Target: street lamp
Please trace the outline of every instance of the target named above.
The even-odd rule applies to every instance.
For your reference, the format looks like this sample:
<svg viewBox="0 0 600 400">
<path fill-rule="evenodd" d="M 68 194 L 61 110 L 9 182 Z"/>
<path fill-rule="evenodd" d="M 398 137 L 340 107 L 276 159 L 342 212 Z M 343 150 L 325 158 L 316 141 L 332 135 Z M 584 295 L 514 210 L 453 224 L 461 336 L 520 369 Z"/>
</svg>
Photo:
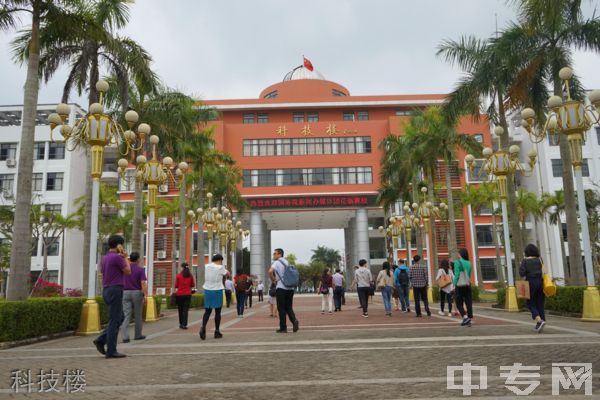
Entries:
<svg viewBox="0 0 600 400">
<path fill-rule="evenodd" d="M 82 309 L 82 313 L 79 326 L 76 333 L 80 335 L 91 335 L 100 332 L 100 323 L 99 306 L 95 300 L 96 284 L 96 268 L 100 179 L 102 174 L 104 147 L 110 144 L 116 144 L 120 151 L 124 155 L 128 154 L 129 150 L 140 150 L 143 145 L 146 124 L 141 124 L 139 128 L 139 137 L 131 130 L 137 122 L 139 118 L 138 114 L 131 110 L 124 114 L 129 128 L 126 132 L 104 109 L 105 102 L 104 98 L 110 84 L 103 80 L 99 80 L 96 84 L 96 88 L 99 93 L 99 102 L 91 104 L 87 115 L 76 120 L 73 126 L 68 125 L 67 120 L 71 110 L 69 105 L 62 103 L 56 107 L 56 112 L 47 116 L 50 123 L 50 142 L 66 143 L 66 150 L 72 151 L 81 145 L 86 144 L 91 147 L 91 161 L 92 193 L 90 250 L 88 264 L 88 298 Z M 59 130 L 62 139 L 54 139 L 53 132 L 57 126 L 61 126 Z"/>
<path fill-rule="evenodd" d="M 147 278 L 148 294 L 145 318 L 146 321 L 156 321 L 158 317 L 156 310 L 156 305 L 153 296 L 153 276 L 154 254 L 154 236 L 156 203 L 158 190 L 158 186 L 162 185 L 169 178 L 174 181 L 170 169 L 173 164 L 173 159 L 170 157 L 166 157 L 160 162 L 157 153 L 157 146 L 159 142 L 159 137 L 153 134 L 150 138 L 150 142 L 152 146 L 152 159 L 148 161 L 145 155 L 139 155 L 136 159 L 136 169 L 135 176 L 142 182 L 148 185 L 148 196 L 147 200 L 149 209 L 147 232 Z M 128 161 L 123 158 L 118 161 L 118 171 L 122 177 L 124 176 L 128 167 Z"/>
<path fill-rule="evenodd" d="M 398 239 L 402 233 L 402 229 L 399 217 L 395 216 L 391 216 L 389 219 L 389 224 L 387 228 L 385 228 L 382 226 L 379 227 L 379 232 L 386 235 L 387 237 L 391 238 L 392 244 L 392 260 L 395 265 L 399 264 L 398 263 L 397 253 L 396 246 Z"/>
<path fill-rule="evenodd" d="M 546 121 L 543 127 L 537 126 L 535 112 L 530 108 L 526 108 L 522 111 L 523 125 L 528 132 L 533 142 L 537 143 L 544 139 L 547 134 L 556 134 L 561 133 L 565 135 L 569 145 L 571 159 L 575 177 L 581 230 L 584 253 L 587 287 L 584 292 L 582 320 L 587 321 L 600 321 L 600 295 L 594 281 L 594 267 L 591 253 L 592 249 L 589 232 L 587 211 L 585 201 L 582 174 L 582 167 L 583 161 L 582 148 L 586 133 L 592 126 L 600 123 L 600 90 L 592 90 L 587 97 L 592 105 L 586 105 L 581 101 L 572 99 L 569 82 L 574 74 L 570 68 L 566 67 L 559 70 L 559 78 L 564 81 L 564 88 L 566 92 L 566 98 L 559 96 L 553 96 L 548 99 L 548 107 L 552 110 L 547 116 Z"/>
<path fill-rule="evenodd" d="M 484 173 L 495 177 L 502 208 L 506 264 L 507 266 L 508 286 L 506 294 L 505 307 L 508 311 L 514 312 L 518 312 L 518 307 L 513 273 L 508 219 L 507 202 L 507 181 L 508 177 L 513 177 L 515 173 L 520 172 L 525 176 L 532 176 L 534 167 L 537 157 L 537 153 L 534 148 L 528 152 L 527 169 L 524 164 L 518 158 L 520 150 L 519 145 L 511 145 L 507 151 L 499 145 L 499 149 L 495 152 L 489 146 L 483 149 L 484 160 L 479 174 Z M 465 159 L 468 168 L 472 173 L 475 168 L 475 157 L 470 154 L 466 154 Z M 505 132 L 501 126 L 495 126 L 494 130 L 495 136 L 499 138 Z"/>
<path fill-rule="evenodd" d="M 212 257 L 213 251 L 213 236 L 214 230 L 216 226 L 216 217 L 218 213 L 218 209 L 216 207 L 212 207 L 212 202 L 213 194 L 209 192 L 206 196 L 208 200 L 208 207 L 202 214 L 202 220 L 207 229 L 209 245 L 208 253 L 210 257 Z"/>
</svg>

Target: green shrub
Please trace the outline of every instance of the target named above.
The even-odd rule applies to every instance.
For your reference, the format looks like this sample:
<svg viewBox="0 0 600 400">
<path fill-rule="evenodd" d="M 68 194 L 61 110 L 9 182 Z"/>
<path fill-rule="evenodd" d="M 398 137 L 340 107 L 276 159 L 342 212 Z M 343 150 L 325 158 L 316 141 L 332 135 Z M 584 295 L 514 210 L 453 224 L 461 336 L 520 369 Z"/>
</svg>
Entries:
<svg viewBox="0 0 600 400">
<path fill-rule="evenodd" d="M 58 297 L 56 298 L 34 298 L 22 301 L 6 301 L 0 302 L 0 341 L 12 341 L 52 334 L 76 329 L 79 323 L 82 308 L 85 298 L 70 298 Z"/>
<path fill-rule="evenodd" d="M 471 286 L 473 303 L 474 302 L 478 302 L 480 301 L 479 288 L 476 286 Z M 433 286 L 432 288 L 433 294 L 432 292 L 433 300 L 434 302 L 438 302 L 440 297 L 439 294 L 440 290 L 437 286 Z"/>
<path fill-rule="evenodd" d="M 559 312 L 576 313 L 582 313 L 583 307 L 583 294 L 586 289 L 586 286 L 558 286 L 556 295 L 552 297 L 546 297 L 545 302 L 545 309 Z M 506 289 L 502 288 L 497 290 L 497 298 L 498 304 L 504 305 L 505 303 Z M 518 299 L 518 304 L 520 309 L 526 309 L 526 300 Z"/>
<path fill-rule="evenodd" d="M 203 308 L 204 306 L 204 294 L 201 294 L 197 293 L 192 295 L 190 304 L 190 308 Z M 175 305 L 171 306 L 170 301 L 170 296 L 166 296 L 166 305 L 168 309 L 175 309 L 178 307 Z"/>
</svg>

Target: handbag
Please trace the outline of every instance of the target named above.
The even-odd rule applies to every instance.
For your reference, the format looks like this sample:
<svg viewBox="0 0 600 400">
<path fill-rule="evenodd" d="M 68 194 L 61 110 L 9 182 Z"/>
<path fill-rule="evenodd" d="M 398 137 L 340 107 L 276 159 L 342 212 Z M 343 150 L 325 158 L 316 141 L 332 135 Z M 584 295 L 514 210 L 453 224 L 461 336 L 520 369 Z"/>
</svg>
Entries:
<svg viewBox="0 0 600 400">
<path fill-rule="evenodd" d="M 437 286 L 441 289 L 446 287 L 452 283 L 452 279 L 449 274 L 445 273 L 437 279 L 436 282 Z"/>
<path fill-rule="evenodd" d="M 549 274 L 544 272 L 543 275 L 543 291 L 545 296 L 548 297 L 552 297 L 556 295 L 557 287 L 552 278 Z M 543 261 L 540 257 L 540 261 L 542 266 L 542 270 L 543 272 L 545 266 Z"/>
<path fill-rule="evenodd" d="M 459 278 L 457 282 L 457 287 L 463 287 L 470 286 L 470 277 L 468 277 L 466 272 L 464 269 L 460 271 Z M 462 260 L 459 260 L 459 262 L 462 266 Z"/>
<path fill-rule="evenodd" d="M 516 295 L 518 299 L 524 299 L 529 300 L 530 298 L 530 290 L 529 281 L 519 280 L 515 282 L 516 290 Z"/>
<path fill-rule="evenodd" d="M 268 294 L 271 297 L 276 297 L 276 285 L 272 284 L 269 289 Z"/>
<path fill-rule="evenodd" d="M 325 286 L 321 285 L 323 286 L 320 286 L 319 291 L 320 294 L 329 294 L 329 288 Z"/>
</svg>

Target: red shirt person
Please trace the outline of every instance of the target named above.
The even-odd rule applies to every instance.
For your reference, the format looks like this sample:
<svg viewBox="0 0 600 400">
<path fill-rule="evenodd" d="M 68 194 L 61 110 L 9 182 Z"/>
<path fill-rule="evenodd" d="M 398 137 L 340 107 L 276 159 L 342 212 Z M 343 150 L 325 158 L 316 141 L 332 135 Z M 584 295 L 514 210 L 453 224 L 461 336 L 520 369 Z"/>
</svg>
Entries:
<svg viewBox="0 0 600 400">
<path fill-rule="evenodd" d="M 187 263 L 183 263 L 181 272 L 176 276 L 175 287 L 176 302 L 178 307 L 179 321 L 179 327 L 182 329 L 187 329 L 188 321 L 188 313 L 191 301 L 192 290 L 195 286 L 195 281 L 190 271 Z"/>
</svg>

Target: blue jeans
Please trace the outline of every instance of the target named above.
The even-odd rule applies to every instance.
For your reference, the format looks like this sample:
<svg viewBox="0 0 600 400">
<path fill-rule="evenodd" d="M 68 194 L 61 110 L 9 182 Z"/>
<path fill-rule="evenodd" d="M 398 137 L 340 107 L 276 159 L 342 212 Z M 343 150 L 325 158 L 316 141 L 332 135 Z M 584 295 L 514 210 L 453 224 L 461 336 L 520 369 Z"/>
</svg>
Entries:
<svg viewBox="0 0 600 400">
<path fill-rule="evenodd" d="M 397 286 L 399 292 L 399 296 L 401 305 L 402 312 L 410 309 L 409 296 L 409 290 L 408 285 L 404 284 L 403 286 L 402 284 Z"/>
<path fill-rule="evenodd" d="M 243 315 L 245 306 L 245 302 L 246 298 L 247 295 L 245 291 L 237 291 L 236 289 L 237 310 L 237 315 Z"/>
<path fill-rule="evenodd" d="M 384 286 L 381 290 L 382 295 L 384 304 L 384 308 L 386 313 L 391 313 L 392 309 L 391 302 L 392 287 L 390 286 Z"/>
<path fill-rule="evenodd" d="M 100 343 L 107 345 L 106 355 L 112 355 L 117 353 L 117 340 L 119 329 L 124 319 L 123 308 L 123 287 L 119 286 L 112 286 L 103 289 L 103 298 L 108 307 L 109 320 L 108 324 L 96 340 Z"/>
</svg>

